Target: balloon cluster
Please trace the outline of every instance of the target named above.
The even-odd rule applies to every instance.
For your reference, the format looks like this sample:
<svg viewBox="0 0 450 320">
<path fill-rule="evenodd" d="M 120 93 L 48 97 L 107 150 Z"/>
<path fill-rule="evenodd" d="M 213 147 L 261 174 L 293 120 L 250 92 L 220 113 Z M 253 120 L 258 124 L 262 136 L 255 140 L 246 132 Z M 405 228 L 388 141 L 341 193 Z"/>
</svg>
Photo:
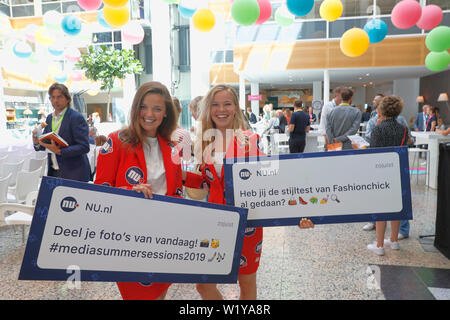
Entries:
<svg viewBox="0 0 450 320">
<path fill-rule="evenodd" d="M 391 15 L 391 20 L 394 26 L 400 29 L 407 29 L 416 26 L 421 29 L 426 30 L 431 30 L 427 36 L 425 42 L 427 47 L 431 52 L 425 57 L 425 64 L 428 69 L 432 71 L 441 71 L 447 68 L 450 62 L 450 56 L 447 50 L 450 48 L 450 28 L 447 26 L 439 26 L 443 18 L 443 13 L 441 8 L 436 5 L 428 5 L 422 8 L 420 4 L 414 0 L 401 0 L 393 9 Z"/>
</svg>

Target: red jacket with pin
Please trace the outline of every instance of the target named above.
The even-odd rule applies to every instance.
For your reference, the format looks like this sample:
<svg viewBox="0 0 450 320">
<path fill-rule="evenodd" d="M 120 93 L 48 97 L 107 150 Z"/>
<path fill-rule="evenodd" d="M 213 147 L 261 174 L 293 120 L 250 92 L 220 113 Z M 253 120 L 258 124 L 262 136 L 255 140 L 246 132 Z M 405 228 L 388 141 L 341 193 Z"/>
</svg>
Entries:
<svg viewBox="0 0 450 320">
<path fill-rule="evenodd" d="M 147 169 L 144 152 L 141 144 L 135 147 L 132 147 L 124 143 L 120 138 L 120 131 L 110 134 L 107 141 L 100 150 L 97 165 L 97 173 L 95 183 L 108 186 L 125 188 L 131 190 L 134 185 L 147 183 Z M 178 150 L 174 144 L 158 135 L 158 141 L 162 153 L 165 171 L 167 187 L 167 196 L 181 197 L 182 193 L 182 174 Z M 168 283 L 146 283 L 118 282 L 117 284 L 120 292 L 124 300 L 152 300 L 158 298 L 172 284 Z"/>
<path fill-rule="evenodd" d="M 134 185 L 143 184 L 147 184 L 147 170 L 144 152 L 142 147 L 142 143 L 135 147 L 124 144 L 120 138 L 120 131 L 110 134 L 107 141 L 100 150 L 97 165 L 97 172 L 95 184 L 108 185 L 108 186 L 125 188 L 131 190 Z M 174 144 L 158 135 L 158 140 L 161 150 L 163 158 L 165 170 L 167 186 L 167 195 L 181 197 L 182 193 L 182 175 L 180 161 L 178 155 L 178 151 Z"/>
</svg>

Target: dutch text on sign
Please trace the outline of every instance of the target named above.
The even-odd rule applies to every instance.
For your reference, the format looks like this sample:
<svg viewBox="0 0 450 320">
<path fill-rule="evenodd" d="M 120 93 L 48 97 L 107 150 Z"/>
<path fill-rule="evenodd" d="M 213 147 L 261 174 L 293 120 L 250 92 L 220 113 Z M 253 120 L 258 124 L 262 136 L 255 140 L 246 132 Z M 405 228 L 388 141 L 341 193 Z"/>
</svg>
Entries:
<svg viewBox="0 0 450 320">
<path fill-rule="evenodd" d="M 311 217 L 315 223 L 353 222 L 378 220 L 402 220 L 412 218 L 411 199 L 406 148 L 382 148 L 374 149 L 294 155 L 280 155 L 278 160 L 265 160 L 245 162 L 239 161 L 232 164 L 226 164 L 225 175 L 232 183 L 232 188 L 227 188 L 227 203 L 249 209 L 248 222 L 249 226 L 261 226 L 287 224 L 296 224 L 300 217 Z"/>
<path fill-rule="evenodd" d="M 217 205 L 211 206 L 206 203 L 154 195 L 154 200 L 129 195 L 138 194 L 127 190 L 84 184 L 83 188 L 76 188 L 68 186 L 59 186 L 54 189 L 48 202 L 48 212 L 46 219 L 35 216 L 30 233 L 31 238 L 41 238 L 38 253 L 32 243 L 28 242 L 25 263 L 35 255 L 37 270 L 64 270 L 70 265 L 76 265 L 80 267 L 82 275 L 88 270 L 95 272 L 108 272 L 107 276 L 110 281 L 117 281 L 125 276 L 131 281 L 140 281 L 139 273 L 164 274 L 164 279 L 170 278 L 170 274 L 185 275 L 183 282 L 200 281 L 203 275 L 223 276 L 225 281 L 233 282 L 232 278 L 236 278 L 239 265 L 240 252 L 245 225 L 246 213 L 239 208 L 226 207 L 223 211 Z M 38 197 L 37 208 L 46 205 L 45 201 Z M 85 187 L 113 191 L 117 193 L 88 190 Z M 68 184 L 81 184 L 76 181 Z"/>
</svg>

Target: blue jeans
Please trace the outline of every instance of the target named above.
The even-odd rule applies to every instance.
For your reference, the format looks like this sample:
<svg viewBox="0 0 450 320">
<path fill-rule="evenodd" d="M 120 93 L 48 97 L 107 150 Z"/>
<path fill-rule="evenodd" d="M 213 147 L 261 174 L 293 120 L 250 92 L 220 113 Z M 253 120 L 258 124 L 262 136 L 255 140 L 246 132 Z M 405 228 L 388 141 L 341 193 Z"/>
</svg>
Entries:
<svg viewBox="0 0 450 320">
<path fill-rule="evenodd" d="M 410 225 L 409 220 L 401 220 L 400 223 L 399 233 L 405 236 L 405 237 L 409 237 L 409 235 Z"/>
</svg>

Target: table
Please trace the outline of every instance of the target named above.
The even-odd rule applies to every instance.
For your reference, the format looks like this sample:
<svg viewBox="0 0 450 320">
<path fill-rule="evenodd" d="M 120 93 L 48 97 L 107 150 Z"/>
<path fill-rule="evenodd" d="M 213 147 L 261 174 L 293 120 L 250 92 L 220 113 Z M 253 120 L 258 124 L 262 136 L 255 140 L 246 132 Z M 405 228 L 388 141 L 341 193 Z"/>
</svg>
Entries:
<svg viewBox="0 0 450 320">
<path fill-rule="evenodd" d="M 450 136 L 444 136 L 435 132 L 421 132 L 411 131 L 412 137 L 413 135 L 416 139 L 415 145 L 427 144 L 430 151 L 430 155 L 429 164 L 430 162 L 429 171 L 429 177 L 428 186 L 434 189 L 437 189 L 438 166 L 439 164 L 439 144 L 443 142 L 450 142 Z"/>
</svg>

